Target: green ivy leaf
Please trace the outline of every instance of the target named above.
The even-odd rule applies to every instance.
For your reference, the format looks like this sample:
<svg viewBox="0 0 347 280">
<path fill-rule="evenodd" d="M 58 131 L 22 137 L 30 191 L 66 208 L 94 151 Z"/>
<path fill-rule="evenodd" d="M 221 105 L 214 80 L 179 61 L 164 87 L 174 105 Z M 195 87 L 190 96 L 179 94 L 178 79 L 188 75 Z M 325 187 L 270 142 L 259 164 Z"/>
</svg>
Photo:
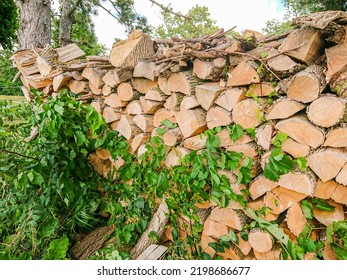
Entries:
<svg viewBox="0 0 347 280">
<path fill-rule="evenodd" d="M 166 119 L 161 122 L 164 126 L 165 126 L 170 129 L 172 129 L 178 126 L 177 125 L 177 124 L 172 123 L 170 120 Z"/>
<path fill-rule="evenodd" d="M 80 146 L 84 144 L 86 141 L 87 143 L 87 139 L 83 132 L 79 131 L 76 131 L 74 134 L 75 141 L 78 146 Z"/>
<path fill-rule="evenodd" d="M 280 132 L 279 131 L 276 135 L 275 139 L 273 143 L 274 146 L 278 148 L 282 146 L 283 142 L 288 138 L 288 135 L 284 133 Z"/>
<path fill-rule="evenodd" d="M 225 252 L 225 248 L 219 244 L 215 242 L 211 242 L 207 244 L 209 245 L 207 246 L 209 246 L 215 251 L 218 253 L 223 253 Z"/>
<path fill-rule="evenodd" d="M 163 128 L 159 127 L 156 129 L 156 133 L 161 136 L 163 136 L 166 132 L 167 131 Z"/>
<path fill-rule="evenodd" d="M 256 137 L 256 129 L 254 128 L 248 128 L 244 131 L 246 131 L 246 133 L 250 135 L 252 139 L 255 139 Z"/>
<path fill-rule="evenodd" d="M 55 104 L 54 107 L 54 109 L 58 114 L 63 115 L 64 113 L 64 107 L 60 106 L 62 105 Z"/>
<path fill-rule="evenodd" d="M 38 232 L 41 238 L 43 238 L 50 237 L 55 231 L 58 225 L 58 219 L 57 219 L 53 217 L 49 219 L 47 220 L 49 221 L 44 222 L 40 227 Z"/>
<path fill-rule="evenodd" d="M 296 159 L 296 161 L 300 170 L 303 171 L 305 171 L 307 168 L 307 159 L 302 157 L 300 157 Z"/>
<path fill-rule="evenodd" d="M 306 219 L 310 219 L 309 220 L 314 218 L 313 211 L 313 206 L 310 202 L 306 200 L 302 200 L 301 203 L 301 207 L 304 215 Z"/>
<path fill-rule="evenodd" d="M 234 142 L 238 140 L 243 134 L 243 130 L 242 126 L 238 124 L 235 124 L 231 126 L 227 126 L 227 129 L 229 133 L 230 137 L 230 139 L 234 141 Z"/>
<path fill-rule="evenodd" d="M 335 206 L 330 205 L 329 203 L 322 199 L 318 198 L 313 198 L 312 201 L 313 204 L 316 209 L 325 211 L 334 212 L 335 210 Z"/>
<path fill-rule="evenodd" d="M 49 260 L 61 260 L 65 258 L 66 256 L 69 244 L 69 240 L 67 236 L 65 234 L 62 238 L 58 239 L 56 239 L 50 242 L 47 254 L 44 257 L 44 259 Z"/>
</svg>

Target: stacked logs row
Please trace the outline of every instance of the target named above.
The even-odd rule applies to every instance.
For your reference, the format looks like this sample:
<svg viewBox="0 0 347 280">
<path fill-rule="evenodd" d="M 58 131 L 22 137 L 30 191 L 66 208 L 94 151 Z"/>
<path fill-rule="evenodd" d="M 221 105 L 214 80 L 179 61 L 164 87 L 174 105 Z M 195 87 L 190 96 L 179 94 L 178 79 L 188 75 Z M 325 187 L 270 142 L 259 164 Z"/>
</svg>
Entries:
<svg viewBox="0 0 347 280">
<path fill-rule="evenodd" d="M 271 181 L 256 171 L 249 186 L 237 184 L 236 174 L 219 171 L 229 178 L 235 192 L 241 194 L 241 189 L 248 189 L 250 193 L 248 207 L 258 211 L 265 206 L 270 207 L 262 217 L 269 221 L 277 221 L 294 242 L 307 223 L 300 205 L 301 201 L 309 197 L 322 198 L 336 209 L 332 212 L 314 209 L 314 224 L 327 226 L 334 221 L 344 220 L 347 201 L 347 128 L 346 124 L 347 69 L 347 14 L 340 12 L 328 12 L 309 15 L 293 20 L 301 27 L 281 36 L 266 37 L 256 32 L 246 31 L 243 37 L 229 41 L 221 30 L 212 35 L 196 39 L 151 40 L 149 36 L 136 31 L 129 35 L 128 39 L 114 45 L 109 57 L 87 57 L 87 61 L 75 60 L 84 54 L 75 44 L 57 49 L 29 50 L 20 51 L 14 54 L 14 62 L 19 71 L 24 85 L 23 92 L 30 101 L 30 88 L 39 89 L 47 95 L 57 95 L 64 87 L 74 92 L 77 98 L 89 103 L 101 114 L 112 129 L 117 131 L 130 142 L 131 152 L 141 155 L 145 150 L 145 143 L 151 136 L 156 135 L 158 126 L 166 129 L 163 140 L 167 148 L 166 167 L 179 164 L 181 157 L 192 151 L 206 148 L 206 137 L 202 134 L 205 130 L 222 127 L 218 134 L 221 147 L 231 151 L 242 152 L 264 168 L 273 147 L 274 138 L 280 131 L 289 137 L 282 143 L 282 150 L 293 158 L 305 157 L 309 168 L 305 171 L 296 170 L 281 176 L 277 182 Z M 251 219 L 235 201 L 223 210 L 212 203 L 198 204 L 201 209 L 213 209 L 204 224 L 201 241 L 202 249 L 211 255 L 217 254 L 208 244 L 217 240 L 232 230 L 239 232 Z M 258 229 L 251 229 L 247 241 L 241 240 L 219 255 L 227 259 L 279 259 L 280 247 L 268 232 Z M 98 150 L 89 157 L 96 170 L 107 177 L 111 168 L 119 168 L 123 159 L 113 160 L 107 150 Z M 255 128 L 255 140 L 246 134 L 234 142 L 225 126 L 239 124 L 245 129 Z M 325 240 L 324 258 L 331 259 L 337 258 L 320 230 L 312 230 L 310 238 Z M 189 222 L 182 218 L 180 236 L 183 240 L 188 233 L 185 224 Z M 171 241 L 170 231 L 165 231 L 163 240 Z M 164 126 L 166 120 L 176 125 Z M 305 258 L 313 258 L 315 254 L 307 254 Z"/>
</svg>

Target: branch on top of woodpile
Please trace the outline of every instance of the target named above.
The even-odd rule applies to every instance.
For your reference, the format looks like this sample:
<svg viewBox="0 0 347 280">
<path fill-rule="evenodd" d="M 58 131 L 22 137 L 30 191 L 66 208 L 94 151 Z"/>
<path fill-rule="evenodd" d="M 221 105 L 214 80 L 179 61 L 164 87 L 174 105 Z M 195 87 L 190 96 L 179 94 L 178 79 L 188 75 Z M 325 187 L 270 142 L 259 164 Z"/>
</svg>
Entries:
<svg viewBox="0 0 347 280">
<path fill-rule="evenodd" d="M 162 9 L 164 11 L 168 13 L 170 13 L 179 17 L 181 17 L 187 20 L 192 20 L 189 17 L 185 16 L 180 13 L 177 13 L 172 10 L 168 7 L 166 7 L 163 5 L 153 0 L 149 0 L 152 4 L 156 5 Z"/>
</svg>

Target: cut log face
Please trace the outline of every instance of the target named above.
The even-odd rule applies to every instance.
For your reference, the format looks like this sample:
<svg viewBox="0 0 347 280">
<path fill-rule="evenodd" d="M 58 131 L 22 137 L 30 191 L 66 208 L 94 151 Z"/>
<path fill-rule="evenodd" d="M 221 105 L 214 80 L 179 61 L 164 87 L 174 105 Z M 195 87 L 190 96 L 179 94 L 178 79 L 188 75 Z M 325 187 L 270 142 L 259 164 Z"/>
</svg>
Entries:
<svg viewBox="0 0 347 280">
<path fill-rule="evenodd" d="M 258 157 L 258 153 L 255 145 L 251 143 L 247 143 L 245 144 L 236 144 L 227 147 L 227 150 L 236 152 L 243 153 L 245 157 L 249 157 L 252 159 L 254 159 L 257 155 Z"/>
<path fill-rule="evenodd" d="M 154 129 L 153 120 L 153 116 L 140 115 L 136 115 L 133 119 L 134 124 L 136 124 L 142 131 L 146 133 L 146 132 L 150 132 Z"/>
<path fill-rule="evenodd" d="M 338 184 L 335 189 L 331 196 L 331 200 L 332 198 L 335 202 L 340 203 L 346 205 L 347 205 L 347 187 L 342 185 Z"/>
<path fill-rule="evenodd" d="M 265 150 L 269 150 L 271 145 L 271 141 L 273 133 L 273 125 L 268 124 L 257 128 L 256 131 L 256 140 L 257 144 L 263 148 Z"/>
<path fill-rule="evenodd" d="M 339 44 L 333 47 L 326 49 L 325 51 L 327 59 L 327 69 L 325 73 L 326 79 L 329 84 L 334 84 L 340 74 L 346 70 L 347 65 L 346 61 L 347 57 L 346 52 L 347 54 L 347 42 L 342 43 L 344 44 Z"/>
<path fill-rule="evenodd" d="M 347 184 L 347 165 L 346 163 L 336 177 L 336 181 L 341 184 L 346 186 Z"/>
<path fill-rule="evenodd" d="M 193 65 L 193 74 L 194 74 L 200 79 L 206 80 L 219 81 L 222 74 L 226 65 L 226 59 L 224 58 L 217 58 L 211 61 L 204 61 L 197 58 L 197 59 L 194 60 Z"/>
<path fill-rule="evenodd" d="M 262 123 L 263 119 L 263 114 L 262 110 L 256 101 L 252 99 L 247 99 L 238 103 L 235 107 L 232 114 L 233 122 L 240 125 L 245 129 L 249 128 L 253 128 L 258 126 Z"/>
<path fill-rule="evenodd" d="M 268 53 L 267 62 L 270 68 L 275 71 L 275 72 L 284 74 L 287 73 L 291 73 L 295 71 L 295 67 L 297 66 L 297 63 L 288 56 L 280 53 L 277 49 L 272 48 Z"/>
<path fill-rule="evenodd" d="M 227 208 L 221 208 L 217 206 L 217 207 L 213 209 L 209 218 L 209 219 L 213 220 L 217 222 L 221 225 L 225 225 L 231 228 L 236 230 L 241 231 L 244 225 L 248 222 L 249 218 L 244 214 L 242 210 L 235 210 Z"/>
<path fill-rule="evenodd" d="M 327 201 L 330 205 L 335 207 L 335 211 L 333 212 L 320 210 L 315 208 L 313 208 L 313 213 L 315 218 L 321 223 L 326 226 L 328 226 L 334 222 L 338 222 L 339 221 L 344 220 L 344 213 L 343 206 L 340 204 L 333 201 Z"/>
<path fill-rule="evenodd" d="M 341 152 L 327 149 L 319 151 L 312 154 L 307 157 L 307 161 L 308 165 L 320 179 L 324 182 L 326 182 L 336 177 L 346 162 L 345 156 Z"/>
<path fill-rule="evenodd" d="M 216 99 L 215 104 L 220 106 L 230 112 L 234 109 L 237 104 L 243 100 L 246 99 L 246 92 L 244 88 L 232 88 L 226 90 L 220 94 L 220 96 Z"/>
<path fill-rule="evenodd" d="M 338 183 L 332 180 L 325 182 L 324 182 L 320 180 L 317 183 L 314 193 L 314 197 L 316 197 L 324 199 L 330 199 L 336 188 L 338 184 Z"/>
<path fill-rule="evenodd" d="M 180 110 L 187 110 L 194 109 L 201 106 L 200 105 L 200 104 L 196 98 L 192 96 L 187 96 L 183 98 L 180 105 Z"/>
<path fill-rule="evenodd" d="M 155 127 L 158 127 L 162 125 L 162 121 L 166 120 L 166 119 L 173 123 L 177 123 L 175 116 L 175 112 L 174 111 L 170 111 L 163 108 L 158 110 L 157 110 L 154 115 L 154 118 L 153 123 Z"/>
<path fill-rule="evenodd" d="M 275 128 L 282 132 L 287 134 L 291 138 L 302 144 L 308 145 L 314 148 L 317 148 L 323 144 L 325 138 L 323 131 L 316 127 L 304 117 L 297 116 L 299 117 L 292 117 L 281 121 L 276 124 Z"/>
<path fill-rule="evenodd" d="M 286 217 L 287 224 L 289 229 L 294 235 L 298 237 L 305 227 L 307 222 L 305 217 L 302 211 L 301 207 L 299 203 L 295 203 L 295 204 L 291 206 L 288 210 Z"/>
<path fill-rule="evenodd" d="M 145 99 L 154 101 L 163 102 L 166 100 L 167 96 L 161 92 L 159 88 L 157 89 L 151 89 L 147 91 L 145 95 Z"/>
<path fill-rule="evenodd" d="M 263 253 L 256 251 L 258 250 L 253 250 L 253 252 L 255 256 L 256 260 L 280 260 L 281 258 L 281 249 L 280 245 L 276 245 L 271 251 Z"/>
<path fill-rule="evenodd" d="M 184 71 L 186 72 L 174 73 L 168 78 L 167 83 L 167 89 L 172 92 L 179 92 L 189 96 L 195 92 L 195 86 L 204 83 L 199 80 L 199 79 L 194 76 L 193 76 L 191 71 Z"/>
<path fill-rule="evenodd" d="M 69 44 L 65 46 L 58 48 L 55 49 L 58 55 L 58 60 L 63 63 L 70 61 L 85 55 L 84 51 L 80 49 L 77 45 L 73 43 L 74 44 Z"/>
<path fill-rule="evenodd" d="M 259 83 L 260 79 L 258 74 L 254 68 L 245 60 L 244 60 L 239 64 L 237 65 L 235 69 L 232 70 L 229 77 L 226 85 L 229 86 L 238 86 L 249 85 L 252 83 Z"/>
<path fill-rule="evenodd" d="M 177 128 L 171 129 L 164 134 L 163 137 L 163 141 L 166 146 L 172 147 L 177 145 L 180 143 L 181 143 L 183 136 L 181 131 L 180 128 L 176 127 Z M 185 147 L 187 148 L 186 145 Z"/>
<path fill-rule="evenodd" d="M 135 65 L 135 67 L 133 72 L 133 76 L 136 77 L 145 78 L 153 81 L 157 75 L 156 74 L 156 66 L 154 62 L 140 61 Z"/>
<path fill-rule="evenodd" d="M 165 94 L 169 96 L 173 93 L 169 90 L 168 85 L 168 78 L 163 76 L 159 76 L 158 79 L 158 85 L 161 91 Z"/>
<path fill-rule="evenodd" d="M 181 165 L 182 161 L 187 154 L 189 153 L 189 150 L 186 149 L 181 147 L 173 147 L 167 155 L 166 159 L 165 160 L 165 166 L 169 168 L 174 166 Z"/>
<path fill-rule="evenodd" d="M 135 100 L 133 99 L 138 99 L 140 95 L 137 91 L 133 90 L 133 89 L 130 83 L 122 82 L 124 83 L 119 84 L 117 88 L 117 92 L 119 99 L 125 102 Z"/>
<path fill-rule="evenodd" d="M 180 109 L 180 105 L 183 99 L 184 95 L 180 93 L 173 93 L 172 95 L 167 98 L 165 104 L 164 102 L 164 106 L 167 110 L 171 110 L 178 111 Z"/>
<path fill-rule="evenodd" d="M 141 133 L 137 135 L 136 135 L 131 142 L 130 151 L 132 153 L 136 153 L 140 146 L 146 143 L 150 136 L 148 136 L 150 135 L 145 133 Z"/>
<path fill-rule="evenodd" d="M 220 140 L 220 147 L 226 147 L 235 145 L 246 144 L 252 142 L 253 140 L 248 134 L 244 134 L 238 139 L 234 142 L 230 137 L 230 136 L 229 132 L 225 129 L 221 129 L 223 130 L 221 131 L 216 134 L 219 138 Z"/>
<path fill-rule="evenodd" d="M 313 65 L 308 67 L 304 70 L 296 74 L 292 79 L 289 84 L 287 92 L 287 96 L 292 99 L 300 102 L 307 103 L 311 102 L 317 99 L 324 89 L 326 85 L 325 77 L 323 73 L 323 67 L 317 65 Z"/>
<path fill-rule="evenodd" d="M 290 138 L 288 138 L 283 142 L 282 146 L 282 150 L 295 158 L 301 157 L 305 157 L 309 154 L 311 149 L 310 146 L 303 144 L 297 142 Z"/>
<path fill-rule="evenodd" d="M 249 191 L 253 200 L 257 199 L 258 198 L 267 192 L 270 191 L 278 186 L 278 184 L 277 183 L 270 180 L 261 175 L 251 182 L 249 187 Z"/>
<path fill-rule="evenodd" d="M 113 108 L 118 108 L 125 107 L 127 103 L 121 100 L 117 94 L 111 94 L 107 97 L 106 97 L 104 102 L 107 106 L 108 105 Z"/>
<path fill-rule="evenodd" d="M 141 107 L 141 102 L 138 100 L 133 100 L 126 106 L 125 113 L 129 115 L 138 115 L 143 114 L 142 105 Z"/>
<path fill-rule="evenodd" d="M 65 86 L 67 83 L 67 82 L 71 80 L 72 76 L 70 72 L 66 72 L 54 77 L 53 80 L 53 90 L 56 91 L 60 91 L 64 85 Z"/>
<path fill-rule="evenodd" d="M 141 106 L 144 113 L 147 114 L 155 114 L 155 112 L 163 106 L 163 102 L 160 102 L 148 100 L 141 96 L 140 99 Z"/>
<path fill-rule="evenodd" d="M 323 145 L 323 146 L 334 147 L 338 148 L 341 147 L 346 147 L 347 145 L 347 127 L 339 127 L 334 129 L 329 132 Z"/>
<path fill-rule="evenodd" d="M 324 46 L 324 41 L 320 31 L 316 29 L 308 27 L 305 27 L 298 30 L 293 31 L 284 41 L 281 45 L 278 50 L 282 53 L 284 53 L 293 58 L 308 64 L 315 62 L 321 54 Z"/>
<path fill-rule="evenodd" d="M 266 120 L 281 119 L 285 119 L 292 116 L 306 107 L 305 105 L 297 101 L 285 97 L 277 100 L 273 103 L 267 111 L 265 117 Z"/>
<path fill-rule="evenodd" d="M 212 129 L 219 126 L 226 126 L 232 123 L 231 114 L 226 110 L 220 107 L 216 106 L 217 107 L 213 107 L 207 111 L 206 119 L 207 125 L 209 129 Z"/>
<path fill-rule="evenodd" d="M 38 68 L 41 75 L 46 76 L 51 72 L 52 68 L 52 67 L 49 62 L 45 60 L 45 59 L 38 55 L 36 59 L 37 65 Z"/>
<path fill-rule="evenodd" d="M 195 109 L 197 110 L 182 110 L 178 112 L 175 113 L 175 117 L 185 139 L 189 137 L 194 136 L 206 130 L 207 128 L 206 120 L 205 118 L 205 114 L 201 112 L 202 111 Z"/>
<path fill-rule="evenodd" d="M 250 86 L 249 91 L 250 93 L 254 94 L 259 97 L 265 96 L 269 96 L 271 94 L 276 93 L 276 91 L 274 87 L 269 83 L 255 83 Z"/>
<path fill-rule="evenodd" d="M 335 125 L 342 121 L 343 122 L 347 122 L 346 106 L 346 102 L 341 98 L 337 97 L 333 95 L 325 95 L 313 101 L 307 109 L 307 115 L 310 121 L 315 124 L 322 127 L 330 127 Z"/>
<path fill-rule="evenodd" d="M 114 108 L 110 107 L 106 106 L 108 107 L 105 107 L 102 114 L 104 119 L 106 123 L 111 123 L 120 120 L 121 116 L 121 113 L 117 112 L 116 112 Z"/>
<path fill-rule="evenodd" d="M 87 82 L 85 81 L 70 80 L 70 82 L 68 84 L 69 89 L 74 93 L 77 94 L 88 92 L 90 91 L 89 86 Z"/>
<path fill-rule="evenodd" d="M 135 125 L 130 117 L 123 115 L 122 116 L 117 126 L 116 130 L 123 136 L 128 140 L 130 140 L 136 135 L 140 133 L 140 129 Z"/>
<path fill-rule="evenodd" d="M 259 228 L 253 228 L 250 232 L 248 236 L 248 240 L 252 248 L 257 251 L 261 253 L 269 252 L 272 248 L 274 243 L 274 241 L 270 233 L 267 232 Z"/>
<path fill-rule="evenodd" d="M 212 107 L 212 106 L 217 97 L 220 95 L 223 89 L 219 84 L 220 83 L 207 83 L 200 85 L 196 86 L 195 90 L 195 94 L 197 99 L 203 109 L 208 110 Z"/>
<path fill-rule="evenodd" d="M 117 81 L 114 78 L 114 72 L 115 71 L 111 70 L 106 73 L 105 74 L 102 78 L 102 80 L 105 84 L 106 85 L 110 86 L 112 88 L 116 86 L 117 85 Z"/>
<path fill-rule="evenodd" d="M 186 138 L 183 143 L 184 147 L 191 150 L 200 150 L 205 148 L 206 146 L 206 141 L 207 137 L 204 135 L 198 135 L 188 138 Z"/>
<path fill-rule="evenodd" d="M 134 88 L 134 89 L 143 94 L 145 94 L 151 89 L 157 88 L 158 87 L 158 83 L 155 79 L 154 81 L 148 79 L 140 78 L 133 78 L 132 80 L 132 84 Z"/>
<path fill-rule="evenodd" d="M 278 183 L 278 185 L 284 188 L 295 191 L 299 193 L 302 193 L 310 197 L 313 193 L 316 183 L 314 176 L 313 176 L 309 174 L 296 172 L 290 172 L 288 173 L 280 176 Z"/>
</svg>

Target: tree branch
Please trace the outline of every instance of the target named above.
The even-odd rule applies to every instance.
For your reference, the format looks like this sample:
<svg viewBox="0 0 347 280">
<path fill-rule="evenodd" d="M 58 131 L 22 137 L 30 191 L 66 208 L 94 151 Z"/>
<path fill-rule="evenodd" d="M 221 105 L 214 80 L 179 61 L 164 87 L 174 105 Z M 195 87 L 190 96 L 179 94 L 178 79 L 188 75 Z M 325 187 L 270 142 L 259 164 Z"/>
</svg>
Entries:
<svg viewBox="0 0 347 280">
<path fill-rule="evenodd" d="M 104 10 L 110 15 L 117 20 L 119 19 L 114 15 L 112 14 L 111 10 L 109 10 L 99 3 L 99 4 L 96 5 L 98 6 Z"/>
<path fill-rule="evenodd" d="M 190 20 L 190 18 L 181 14 L 182 13 L 177 13 L 171 10 L 167 7 L 166 7 L 163 5 L 159 3 L 154 0 L 149 0 L 152 4 L 157 5 L 159 7 L 164 11 L 170 13 L 179 17 L 181 17 L 187 20 Z"/>
<path fill-rule="evenodd" d="M 72 9 L 68 12 L 68 16 L 70 16 L 74 13 L 78 6 L 82 1 L 83 0 L 77 0 L 73 5 L 71 8 Z"/>
<path fill-rule="evenodd" d="M 37 160 L 39 159 L 29 156 L 25 155 L 12 151 L 5 149 L 1 149 L 1 151 L 6 153 L 13 154 L 18 156 L 32 159 Z"/>
</svg>

